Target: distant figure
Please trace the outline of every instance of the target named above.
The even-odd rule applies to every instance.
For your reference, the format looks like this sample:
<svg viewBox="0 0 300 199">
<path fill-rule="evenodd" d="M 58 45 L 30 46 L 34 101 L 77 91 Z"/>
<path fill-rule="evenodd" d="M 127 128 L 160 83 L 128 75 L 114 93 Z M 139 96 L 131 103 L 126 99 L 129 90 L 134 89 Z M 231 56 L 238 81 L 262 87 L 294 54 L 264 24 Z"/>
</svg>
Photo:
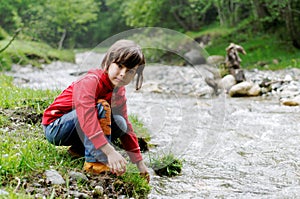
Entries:
<svg viewBox="0 0 300 199">
<path fill-rule="evenodd" d="M 241 68 L 240 64 L 242 60 L 241 59 L 238 53 L 246 54 L 246 52 L 243 48 L 242 46 L 232 43 L 226 48 L 226 56 L 225 63 L 229 73 L 234 76 L 237 82 L 238 83 L 246 80 L 243 70 Z"/>
<path fill-rule="evenodd" d="M 74 82 L 59 95 L 49 107 L 45 110 L 42 122 L 47 140 L 54 145 L 59 145 L 70 146 L 68 151 L 71 156 L 76 157 L 85 157 L 84 171 L 97 174 L 107 171 L 120 175 L 125 174 L 127 161 L 112 145 L 113 141 L 119 138 L 123 146 L 130 158 L 131 162 L 135 163 L 141 174 L 144 177 L 149 181 L 149 175 L 141 154 L 137 138 L 127 115 L 127 109 L 125 91 L 125 86 L 129 84 L 137 74 L 136 90 L 140 89 L 142 84 L 145 61 L 141 48 L 134 42 L 129 40 L 119 40 L 110 47 L 105 56 L 102 62 L 102 69 L 93 69 L 80 79 Z"/>
</svg>

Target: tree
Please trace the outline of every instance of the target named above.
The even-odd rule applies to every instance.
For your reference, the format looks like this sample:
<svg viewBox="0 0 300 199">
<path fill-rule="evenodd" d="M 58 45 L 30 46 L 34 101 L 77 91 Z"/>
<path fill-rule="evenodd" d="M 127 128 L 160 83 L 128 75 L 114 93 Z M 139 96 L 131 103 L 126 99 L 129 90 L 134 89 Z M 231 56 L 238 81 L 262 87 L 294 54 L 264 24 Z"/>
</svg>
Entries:
<svg viewBox="0 0 300 199">
<path fill-rule="evenodd" d="M 217 8 L 219 20 L 221 26 L 228 26 L 232 27 L 237 25 L 238 23 L 251 15 L 250 8 L 249 8 L 251 4 L 247 1 L 239 0 L 212 0 L 216 8 Z"/>
<path fill-rule="evenodd" d="M 300 21 L 300 0 L 252 0 L 253 8 L 254 6 L 255 19 L 260 22 L 263 29 L 269 29 L 271 26 L 273 29 L 278 28 L 285 27 L 283 32 L 280 34 L 284 34 L 285 38 L 289 37 L 292 42 L 293 46 L 300 49 L 300 37 L 299 39 L 300 31 L 299 25 Z"/>
<path fill-rule="evenodd" d="M 68 33 L 72 34 L 72 31 L 80 31 L 86 29 L 83 25 L 89 22 L 97 19 L 97 13 L 99 10 L 99 5 L 93 0 L 63 0 L 65 1 L 57 0 L 49 0 L 45 6 L 45 15 L 44 19 L 48 24 L 52 24 L 57 32 L 61 34 L 60 39 L 58 43 L 58 49 L 62 48 L 64 41 Z"/>
</svg>

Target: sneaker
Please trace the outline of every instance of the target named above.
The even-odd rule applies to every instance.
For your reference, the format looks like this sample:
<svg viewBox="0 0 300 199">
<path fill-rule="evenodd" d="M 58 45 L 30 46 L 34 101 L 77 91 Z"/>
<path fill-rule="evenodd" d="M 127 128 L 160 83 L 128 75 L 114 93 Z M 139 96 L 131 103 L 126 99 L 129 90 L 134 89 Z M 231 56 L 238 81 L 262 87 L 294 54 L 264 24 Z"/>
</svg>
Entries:
<svg viewBox="0 0 300 199">
<path fill-rule="evenodd" d="M 81 151 L 72 146 L 68 149 L 68 151 L 69 155 L 73 158 L 80 158 L 84 157 L 84 151 Z"/>
<path fill-rule="evenodd" d="M 94 174 L 98 174 L 103 173 L 109 171 L 110 171 L 110 169 L 107 165 L 100 162 L 85 162 L 84 165 L 83 170 L 86 172 Z"/>
</svg>

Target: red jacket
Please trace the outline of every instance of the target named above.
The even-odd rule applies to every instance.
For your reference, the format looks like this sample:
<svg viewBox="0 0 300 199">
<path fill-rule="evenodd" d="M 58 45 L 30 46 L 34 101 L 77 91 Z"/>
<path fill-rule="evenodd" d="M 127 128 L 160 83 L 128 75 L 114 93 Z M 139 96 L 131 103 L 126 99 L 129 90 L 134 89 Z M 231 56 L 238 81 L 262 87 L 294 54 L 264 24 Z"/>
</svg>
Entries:
<svg viewBox="0 0 300 199">
<path fill-rule="evenodd" d="M 125 87 L 121 87 L 117 89 L 114 89 L 109 79 L 107 74 L 100 69 L 92 69 L 84 77 L 74 82 L 60 94 L 48 108 L 44 111 L 42 122 L 43 125 L 48 125 L 63 115 L 75 109 L 77 114 L 79 123 L 81 128 L 85 134 L 91 141 L 97 149 L 104 145 L 108 142 L 104 134 L 98 121 L 96 103 L 100 99 L 104 99 L 111 105 L 113 114 L 118 114 L 123 116 L 128 124 L 127 133 L 120 138 L 124 148 L 127 152 L 132 162 L 135 163 L 143 159 L 142 157 L 136 136 L 134 132 L 131 124 L 128 119 L 125 91 Z"/>
</svg>

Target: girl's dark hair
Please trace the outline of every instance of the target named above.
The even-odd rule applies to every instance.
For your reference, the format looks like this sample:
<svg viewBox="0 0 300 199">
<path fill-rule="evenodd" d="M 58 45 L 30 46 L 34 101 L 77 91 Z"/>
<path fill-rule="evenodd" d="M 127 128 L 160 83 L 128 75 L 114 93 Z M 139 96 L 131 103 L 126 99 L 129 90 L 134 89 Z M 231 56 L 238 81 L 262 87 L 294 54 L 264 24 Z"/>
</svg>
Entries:
<svg viewBox="0 0 300 199">
<path fill-rule="evenodd" d="M 115 63 L 119 65 L 124 65 L 126 68 L 131 69 L 138 65 L 137 71 L 136 90 L 138 90 L 141 88 L 143 80 L 143 72 L 145 65 L 145 59 L 141 49 L 139 45 L 137 45 L 134 41 L 128 40 L 119 40 L 113 44 L 108 50 L 105 56 L 104 57 L 101 65 L 104 70 L 107 71 L 109 67 L 112 63 Z"/>
</svg>

